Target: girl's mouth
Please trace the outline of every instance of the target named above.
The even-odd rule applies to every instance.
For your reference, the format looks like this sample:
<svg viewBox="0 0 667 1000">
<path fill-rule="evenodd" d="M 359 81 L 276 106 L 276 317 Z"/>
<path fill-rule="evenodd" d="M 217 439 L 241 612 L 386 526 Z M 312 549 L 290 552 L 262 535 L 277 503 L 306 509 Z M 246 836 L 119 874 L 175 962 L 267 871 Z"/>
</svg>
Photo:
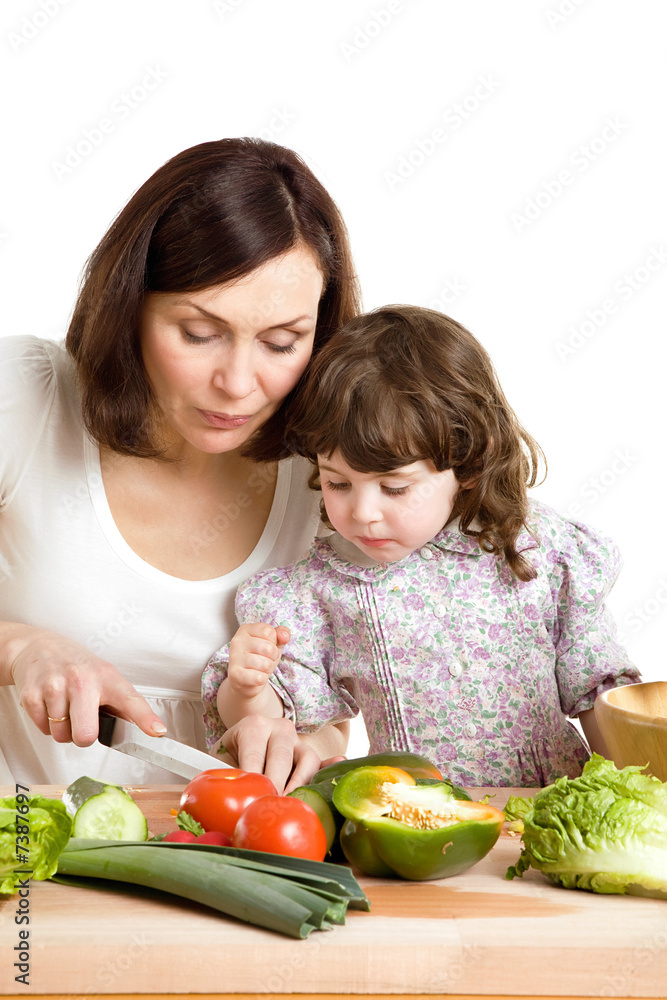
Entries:
<svg viewBox="0 0 667 1000">
<path fill-rule="evenodd" d="M 372 547 L 380 547 L 390 543 L 394 540 L 390 538 L 367 538 L 362 536 L 358 536 L 360 542 L 364 545 Z"/>
</svg>

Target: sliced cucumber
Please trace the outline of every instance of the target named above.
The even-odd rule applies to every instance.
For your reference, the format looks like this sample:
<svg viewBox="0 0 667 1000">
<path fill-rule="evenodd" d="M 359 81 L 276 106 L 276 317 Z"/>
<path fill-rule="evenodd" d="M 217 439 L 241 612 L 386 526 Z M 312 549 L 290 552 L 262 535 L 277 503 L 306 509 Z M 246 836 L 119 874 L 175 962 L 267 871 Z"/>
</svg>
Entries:
<svg viewBox="0 0 667 1000">
<path fill-rule="evenodd" d="M 332 808 L 319 789 L 312 786 L 301 786 L 288 793 L 288 796 L 298 798 L 313 808 L 321 822 L 327 838 L 327 853 L 331 852 L 337 832 Z"/>
<path fill-rule="evenodd" d="M 140 841 L 145 841 L 148 837 L 147 821 L 139 807 L 125 790 L 119 786 L 105 783 L 83 776 L 71 784 L 63 794 L 63 801 L 69 814 L 73 816 L 72 836 L 79 838 Z"/>
</svg>

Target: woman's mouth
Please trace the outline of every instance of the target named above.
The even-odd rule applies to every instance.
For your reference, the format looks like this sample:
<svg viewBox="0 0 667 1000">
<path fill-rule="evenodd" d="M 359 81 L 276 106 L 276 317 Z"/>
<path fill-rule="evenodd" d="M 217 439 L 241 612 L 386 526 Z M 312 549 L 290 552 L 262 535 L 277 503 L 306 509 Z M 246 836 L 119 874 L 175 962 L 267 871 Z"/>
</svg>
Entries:
<svg viewBox="0 0 667 1000">
<path fill-rule="evenodd" d="M 250 420 L 253 415 L 228 414 L 211 411 L 198 410 L 198 412 L 207 423 L 214 427 L 225 429 L 231 429 L 242 426 Z"/>
</svg>

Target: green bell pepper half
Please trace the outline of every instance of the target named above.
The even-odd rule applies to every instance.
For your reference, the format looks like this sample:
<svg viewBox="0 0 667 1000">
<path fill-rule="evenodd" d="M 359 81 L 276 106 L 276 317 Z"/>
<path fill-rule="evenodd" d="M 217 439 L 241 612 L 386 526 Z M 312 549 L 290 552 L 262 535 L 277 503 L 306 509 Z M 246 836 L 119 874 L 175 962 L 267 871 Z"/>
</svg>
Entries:
<svg viewBox="0 0 667 1000">
<path fill-rule="evenodd" d="M 397 876 L 409 880 L 426 880 L 444 878 L 459 874 L 478 862 L 492 849 L 500 834 L 505 815 L 493 806 L 456 798 L 448 782 L 417 784 L 413 776 L 396 766 L 360 767 L 341 777 L 334 788 L 333 805 L 346 819 L 340 834 L 340 844 L 349 864 L 366 874 L 383 877 Z"/>
</svg>

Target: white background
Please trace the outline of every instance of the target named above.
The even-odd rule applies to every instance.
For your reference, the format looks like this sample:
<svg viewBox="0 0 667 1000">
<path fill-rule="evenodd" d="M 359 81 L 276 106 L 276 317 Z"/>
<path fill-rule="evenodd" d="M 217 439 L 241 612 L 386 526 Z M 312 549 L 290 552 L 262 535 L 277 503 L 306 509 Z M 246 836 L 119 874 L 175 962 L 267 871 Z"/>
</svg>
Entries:
<svg viewBox="0 0 667 1000">
<path fill-rule="evenodd" d="M 631 654 L 647 680 L 666 678 L 664 636 L 667 602 L 667 546 L 664 529 L 664 308 L 667 266 L 665 103 L 667 14 L 658 0 L 230 0 L 4 0 L 0 14 L 3 97 L 0 233 L 4 333 L 63 337 L 83 263 L 130 194 L 165 160 L 192 144 L 225 136 L 260 135 L 298 150 L 330 190 L 347 222 L 367 308 L 399 300 L 441 308 L 472 329 L 493 356 L 510 402 L 547 454 L 550 474 L 536 496 L 613 536 L 623 551 L 626 565 L 609 601 Z M 363 731 L 358 726 L 352 750 L 363 749 Z"/>
</svg>

